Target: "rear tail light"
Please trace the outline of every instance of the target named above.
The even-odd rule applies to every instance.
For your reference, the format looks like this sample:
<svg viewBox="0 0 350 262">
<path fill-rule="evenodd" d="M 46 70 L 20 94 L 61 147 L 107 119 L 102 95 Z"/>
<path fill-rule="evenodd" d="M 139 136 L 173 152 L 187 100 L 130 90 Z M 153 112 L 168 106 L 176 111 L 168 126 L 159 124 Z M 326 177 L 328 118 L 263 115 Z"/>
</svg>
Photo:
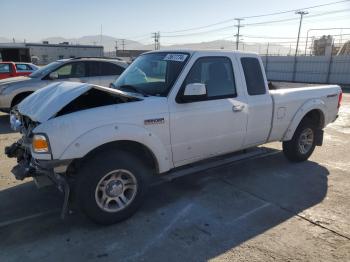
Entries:
<svg viewBox="0 0 350 262">
<path fill-rule="evenodd" d="M 342 95 L 343 95 L 342 91 L 340 91 L 338 99 L 338 108 L 340 108 L 342 100 Z"/>
</svg>

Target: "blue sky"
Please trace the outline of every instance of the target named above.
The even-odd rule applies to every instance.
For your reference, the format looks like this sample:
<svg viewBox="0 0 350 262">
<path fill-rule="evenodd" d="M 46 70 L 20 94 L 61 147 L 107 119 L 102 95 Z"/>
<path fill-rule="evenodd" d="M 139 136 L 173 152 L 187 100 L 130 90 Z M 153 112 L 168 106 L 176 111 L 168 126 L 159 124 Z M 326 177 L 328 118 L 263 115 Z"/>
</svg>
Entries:
<svg viewBox="0 0 350 262">
<path fill-rule="evenodd" d="M 48 0 L 11 0 L 0 3 L 1 20 L 6 21 L 0 32 L 0 36 L 13 39 L 32 41 L 38 41 L 46 37 L 62 36 L 68 38 L 99 34 L 101 23 L 103 28 L 103 34 L 121 38 L 130 38 L 146 43 L 151 43 L 150 32 L 160 31 L 162 36 L 162 43 L 166 44 L 207 41 L 217 39 L 228 39 L 235 33 L 234 21 L 200 30 L 187 31 L 179 34 L 186 34 L 195 32 L 201 34 L 178 37 L 164 37 L 168 35 L 178 35 L 174 33 L 167 34 L 162 32 L 173 31 L 207 25 L 236 17 L 248 16 L 287 10 L 328 3 L 336 0 L 295 0 L 291 1 L 273 0 L 247 0 L 241 1 L 219 0 L 175 0 L 171 1 L 165 0 L 161 1 L 151 0 L 138 1 L 134 0 L 125 1 L 113 0 L 84 0 L 79 1 L 67 0 L 52 1 Z M 266 41 L 263 39 L 247 38 L 251 36 L 295 37 L 298 29 L 298 20 L 281 23 L 276 23 L 267 25 L 245 26 L 242 31 L 244 41 Z M 312 28 L 341 27 L 350 27 L 350 12 L 339 12 L 330 15 L 310 18 L 304 21 L 302 35 L 306 35 L 306 30 Z M 332 11 L 350 10 L 350 2 L 309 10 L 311 15 Z M 253 23 L 273 20 L 295 18 L 296 14 L 291 13 L 268 17 L 247 19 L 241 23 Z M 205 31 L 217 29 L 213 32 L 199 33 Z M 350 30 L 342 32 L 350 34 Z M 339 30 L 332 33 L 340 33 Z M 226 29 L 219 29 L 226 26 Z"/>
</svg>

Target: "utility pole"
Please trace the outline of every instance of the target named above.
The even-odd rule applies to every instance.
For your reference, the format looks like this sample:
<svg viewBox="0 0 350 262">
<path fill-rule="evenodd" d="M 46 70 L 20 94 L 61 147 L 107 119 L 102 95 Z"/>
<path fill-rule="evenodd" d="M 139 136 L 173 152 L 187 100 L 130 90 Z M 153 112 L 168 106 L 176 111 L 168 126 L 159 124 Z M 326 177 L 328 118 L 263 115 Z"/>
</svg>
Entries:
<svg viewBox="0 0 350 262">
<path fill-rule="evenodd" d="M 102 25 L 101 23 L 100 30 L 100 45 L 102 45 Z"/>
<path fill-rule="evenodd" d="M 295 13 L 300 15 L 300 19 L 298 33 L 296 48 L 295 53 L 294 59 L 293 72 L 293 81 L 297 80 L 296 79 L 296 75 L 297 61 L 298 50 L 300 37 L 301 28 L 302 24 L 303 16 L 309 13 L 306 11 L 298 11 Z"/>
<path fill-rule="evenodd" d="M 237 34 L 235 35 L 236 37 L 236 50 L 238 50 L 240 38 L 241 37 L 240 32 L 240 28 L 244 26 L 241 25 L 241 21 L 245 19 L 239 18 L 234 18 L 236 19 L 233 19 L 237 21 L 237 25 L 234 26 L 237 27 Z"/>
<path fill-rule="evenodd" d="M 116 39 L 115 44 L 115 52 L 117 58 L 118 56 L 118 42 Z"/>
<path fill-rule="evenodd" d="M 300 36 L 301 29 L 303 17 L 305 15 L 309 13 L 306 11 L 298 11 L 295 13 L 300 15 L 299 29 L 298 32 L 297 43 L 296 47 L 295 56 L 297 56 L 298 52 L 298 51 Z"/>
<path fill-rule="evenodd" d="M 155 32 L 153 33 L 152 34 L 152 38 L 154 38 L 154 48 L 155 50 L 159 50 L 160 48 L 160 32 Z"/>
<path fill-rule="evenodd" d="M 124 53 L 125 50 L 125 39 L 121 39 L 122 43 L 122 49 Z"/>
</svg>

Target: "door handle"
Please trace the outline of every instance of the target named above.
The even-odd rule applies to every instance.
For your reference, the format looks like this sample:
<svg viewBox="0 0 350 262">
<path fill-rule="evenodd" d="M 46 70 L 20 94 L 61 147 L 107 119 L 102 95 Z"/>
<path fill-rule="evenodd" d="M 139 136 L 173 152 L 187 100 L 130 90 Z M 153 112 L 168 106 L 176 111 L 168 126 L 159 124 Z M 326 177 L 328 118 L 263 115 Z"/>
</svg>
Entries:
<svg viewBox="0 0 350 262">
<path fill-rule="evenodd" d="M 233 105 L 232 110 L 234 112 L 239 112 L 244 111 L 242 110 L 246 107 L 243 105 Z"/>
</svg>

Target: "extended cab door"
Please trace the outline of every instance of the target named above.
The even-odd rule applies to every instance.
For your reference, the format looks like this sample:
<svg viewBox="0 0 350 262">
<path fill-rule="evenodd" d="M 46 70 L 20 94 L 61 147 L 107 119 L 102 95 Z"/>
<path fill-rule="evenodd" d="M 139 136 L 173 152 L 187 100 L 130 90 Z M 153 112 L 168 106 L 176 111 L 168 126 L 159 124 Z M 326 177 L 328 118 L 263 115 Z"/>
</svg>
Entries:
<svg viewBox="0 0 350 262">
<path fill-rule="evenodd" d="M 273 103 L 271 95 L 269 93 L 267 86 L 267 82 L 261 59 L 257 55 L 243 54 L 238 54 L 237 57 L 239 66 L 241 66 L 244 89 L 247 93 L 247 110 L 248 116 L 247 133 L 244 145 L 244 147 L 247 147 L 261 144 L 266 142 L 271 128 L 273 111 Z"/>
<path fill-rule="evenodd" d="M 179 166 L 209 157 L 234 151 L 241 149 L 245 136 L 247 120 L 246 105 L 244 97 L 241 94 L 238 87 L 239 81 L 235 81 L 239 71 L 236 64 L 232 62 L 233 57 L 223 56 L 209 56 L 207 57 L 192 58 L 193 64 L 189 65 L 190 69 L 177 94 L 175 101 L 169 102 L 171 143 L 172 144 L 173 160 L 175 166 Z M 181 101 L 185 86 L 191 83 L 202 83 L 206 85 L 207 93 L 207 97 L 199 101 L 187 102 Z"/>
</svg>

